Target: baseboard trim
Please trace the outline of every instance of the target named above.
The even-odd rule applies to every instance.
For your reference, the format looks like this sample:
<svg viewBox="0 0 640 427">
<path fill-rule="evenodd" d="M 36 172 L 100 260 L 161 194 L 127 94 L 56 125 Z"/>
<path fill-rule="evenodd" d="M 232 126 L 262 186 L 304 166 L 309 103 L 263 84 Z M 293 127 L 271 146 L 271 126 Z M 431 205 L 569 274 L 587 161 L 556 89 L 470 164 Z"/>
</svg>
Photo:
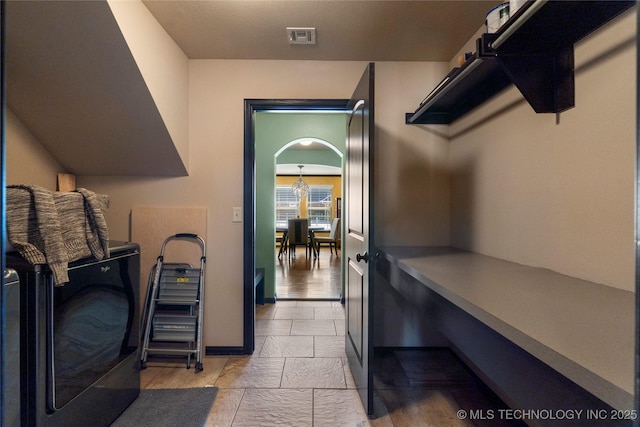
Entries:
<svg viewBox="0 0 640 427">
<path fill-rule="evenodd" d="M 244 347 L 236 347 L 214 346 L 205 346 L 205 356 L 228 355 L 245 355 L 247 354 Z"/>
</svg>

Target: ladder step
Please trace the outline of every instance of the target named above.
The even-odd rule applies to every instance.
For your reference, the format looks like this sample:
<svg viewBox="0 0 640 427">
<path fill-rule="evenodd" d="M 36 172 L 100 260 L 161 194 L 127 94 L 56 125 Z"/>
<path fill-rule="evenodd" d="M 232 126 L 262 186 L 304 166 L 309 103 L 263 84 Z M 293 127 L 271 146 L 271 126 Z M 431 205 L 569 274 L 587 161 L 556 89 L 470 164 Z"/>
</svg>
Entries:
<svg viewBox="0 0 640 427">
<path fill-rule="evenodd" d="M 194 269 L 174 268 L 172 269 L 166 268 L 162 270 L 161 279 L 161 283 L 171 284 L 178 285 L 186 285 L 195 283 L 199 282 L 201 270 L 199 269 Z"/>
<path fill-rule="evenodd" d="M 160 298 L 154 300 L 157 304 L 164 305 L 196 305 L 199 303 L 199 299 L 170 297 Z"/>
<path fill-rule="evenodd" d="M 182 355 L 193 354 L 197 353 L 199 351 L 196 349 L 182 349 L 168 348 L 156 347 L 152 347 L 147 350 L 150 353 L 173 354 L 178 354 Z"/>
<path fill-rule="evenodd" d="M 197 320 L 196 316 L 172 315 L 155 315 L 153 319 L 153 335 L 152 339 L 155 341 L 192 342 L 196 340 L 196 330 Z"/>
</svg>

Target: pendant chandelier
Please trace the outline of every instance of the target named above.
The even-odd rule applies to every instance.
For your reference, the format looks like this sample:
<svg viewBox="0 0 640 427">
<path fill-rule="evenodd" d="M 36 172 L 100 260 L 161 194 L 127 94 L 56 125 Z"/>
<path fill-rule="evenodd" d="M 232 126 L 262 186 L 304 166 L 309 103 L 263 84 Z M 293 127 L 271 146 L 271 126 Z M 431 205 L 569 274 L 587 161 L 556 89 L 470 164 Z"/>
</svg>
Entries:
<svg viewBox="0 0 640 427">
<path fill-rule="evenodd" d="M 292 186 L 292 191 L 299 201 L 305 196 L 306 196 L 309 190 L 308 184 L 303 181 L 302 176 L 302 171 L 303 165 L 298 165 L 300 170 L 300 174 L 298 179 Z"/>
</svg>

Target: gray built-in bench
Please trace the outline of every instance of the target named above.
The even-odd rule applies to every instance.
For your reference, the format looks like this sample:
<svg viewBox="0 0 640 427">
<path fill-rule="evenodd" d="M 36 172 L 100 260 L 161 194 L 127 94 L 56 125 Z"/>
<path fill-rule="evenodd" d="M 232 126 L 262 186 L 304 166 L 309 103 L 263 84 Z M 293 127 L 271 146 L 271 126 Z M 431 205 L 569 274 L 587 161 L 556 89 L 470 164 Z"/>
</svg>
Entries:
<svg viewBox="0 0 640 427">
<path fill-rule="evenodd" d="M 633 408 L 635 293 L 571 277 L 543 268 L 536 268 L 448 247 L 381 247 L 376 269 L 407 301 L 423 310 L 428 310 L 437 327 L 466 361 L 511 408 L 542 409 L 628 410 Z M 594 425 L 630 425 L 630 421 L 616 423 L 608 414 L 607 420 L 592 420 Z M 554 425 L 553 421 L 534 421 L 530 424 Z M 578 425 L 588 425 L 584 412 Z M 605 412 L 591 413 L 600 416 Z"/>
</svg>

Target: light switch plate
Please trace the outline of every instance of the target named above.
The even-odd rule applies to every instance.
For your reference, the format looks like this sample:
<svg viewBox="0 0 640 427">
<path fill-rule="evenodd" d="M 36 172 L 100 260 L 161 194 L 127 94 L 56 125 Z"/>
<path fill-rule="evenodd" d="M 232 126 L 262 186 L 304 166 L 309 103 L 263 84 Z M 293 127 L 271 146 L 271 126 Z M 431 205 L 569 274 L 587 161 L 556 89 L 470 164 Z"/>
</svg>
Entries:
<svg viewBox="0 0 640 427">
<path fill-rule="evenodd" d="M 240 207 L 233 207 L 232 222 L 242 222 L 242 208 Z"/>
</svg>

